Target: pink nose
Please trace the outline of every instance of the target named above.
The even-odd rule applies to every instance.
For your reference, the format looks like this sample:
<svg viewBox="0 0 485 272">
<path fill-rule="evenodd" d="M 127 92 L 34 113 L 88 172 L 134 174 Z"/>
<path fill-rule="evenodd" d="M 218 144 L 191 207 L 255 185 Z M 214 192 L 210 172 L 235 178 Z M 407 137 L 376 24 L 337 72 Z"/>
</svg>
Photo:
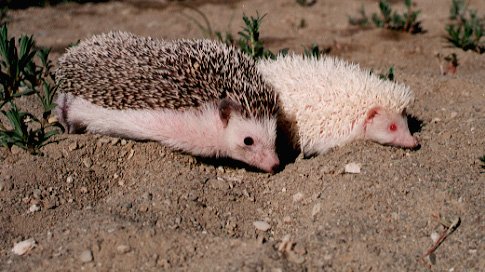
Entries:
<svg viewBox="0 0 485 272">
<path fill-rule="evenodd" d="M 419 142 L 416 137 L 412 136 L 411 136 L 408 141 L 404 144 L 404 147 L 410 148 L 414 148 L 418 146 L 419 144 Z"/>
<path fill-rule="evenodd" d="M 279 169 L 280 165 L 281 164 L 277 163 L 276 164 L 275 163 L 271 169 L 271 171 L 268 171 L 273 174 Z"/>
<path fill-rule="evenodd" d="M 268 156 L 264 164 L 266 166 L 262 167 L 262 169 L 269 173 L 273 173 L 274 174 L 279 168 L 280 164 L 279 159 L 276 154 L 272 154 Z"/>
<path fill-rule="evenodd" d="M 419 144 L 419 142 L 417 138 L 413 136 L 413 138 L 412 136 L 413 142 L 412 147 L 417 147 Z"/>
</svg>

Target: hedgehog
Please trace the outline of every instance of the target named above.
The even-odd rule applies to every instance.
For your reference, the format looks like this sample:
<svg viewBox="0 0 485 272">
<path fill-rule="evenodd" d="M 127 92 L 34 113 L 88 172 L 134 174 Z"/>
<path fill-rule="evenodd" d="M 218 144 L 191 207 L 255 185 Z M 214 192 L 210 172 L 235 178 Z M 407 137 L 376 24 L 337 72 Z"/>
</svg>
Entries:
<svg viewBox="0 0 485 272">
<path fill-rule="evenodd" d="M 273 86 L 280 97 L 282 110 L 287 115 L 289 120 L 294 120 L 289 123 L 290 138 L 296 148 L 300 149 L 305 158 L 325 153 L 334 147 L 341 146 L 358 139 L 370 140 L 385 145 L 390 145 L 408 148 L 415 148 L 418 144 L 417 139 L 411 135 L 407 122 L 406 108 L 414 101 L 414 94 L 407 86 L 395 82 L 383 80 L 369 71 L 361 68 L 356 64 L 352 64 L 330 56 L 323 56 L 319 59 L 315 58 L 305 58 L 299 55 L 294 54 L 285 56 L 278 56 L 276 60 L 263 60 L 258 62 L 257 66 L 264 79 Z"/>
<path fill-rule="evenodd" d="M 279 99 L 273 88 L 262 79 L 253 60 L 238 49 L 220 42 L 204 39 L 191 39 L 167 40 L 141 37 L 131 33 L 117 31 L 96 35 L 81 42 L 60 57 L 55 77 L 61 91 L 57 101 L 56 113 L 59 120 L 67 129 L 69 133 L 89 132 L 138 140 L 156 141 L 166 146 L 200 157 L 228 157 L 272 173 L 279 167 L 279 160 L 275 150 L 276 125 L 279 108 Z"/>
</svg>

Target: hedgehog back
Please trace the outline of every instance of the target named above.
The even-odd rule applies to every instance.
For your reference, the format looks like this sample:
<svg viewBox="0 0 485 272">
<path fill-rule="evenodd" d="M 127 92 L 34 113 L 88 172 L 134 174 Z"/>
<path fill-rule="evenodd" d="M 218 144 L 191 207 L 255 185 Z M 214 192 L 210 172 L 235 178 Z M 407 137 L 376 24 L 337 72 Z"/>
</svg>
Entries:
<svg viewBox="0 0 485 272">
<path fill-rule="evenodd" d="M 276 116 L 278 110 L 277 97 L 271 86 L 265 83 L 256 68 L 254 62 L 240 51 L 223 43 L 209 40 L 184 40 L 167 41 L 135 36 L 125 32 L 110 32 L 110 33 L 98 35 L 81 42 L 78 46 L 72 48 L 60 58 L 56 76 L 61 91 L 82 97 L 94 104 L 111 109 L 167 109 L 182 110 L 201 106 L 208 103 L 216 103 L 226 97 L 241 104 L 243 117 L 260 117 Z"/>
</svg>

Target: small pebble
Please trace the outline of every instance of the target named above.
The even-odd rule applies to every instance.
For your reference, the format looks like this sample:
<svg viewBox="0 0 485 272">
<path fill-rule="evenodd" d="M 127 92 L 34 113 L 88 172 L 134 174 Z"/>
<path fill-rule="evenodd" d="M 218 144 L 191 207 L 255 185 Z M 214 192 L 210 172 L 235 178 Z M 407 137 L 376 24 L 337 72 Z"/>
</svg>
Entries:
<svg viewBox="0 0 485 272">
<path fill-rule="evenodd" d="M 97 142 L 98 143 L 102 145 L 102 144 L 106 144 L 110 142 L 110 138 L 106 137 L 104 137 L 100 138 Z"/>
<path fill-rule="evenodd" d="M 283 218 L 283 222 L 286 223 L 291 223 L 292 220 L 290 216 L 286 216 Z"/>
<path fill-rule="evenodd" d="M 67 184 L 68 183 L 72 183 L 73 181 L 73 177 L 72 176 L 68 176 L 66 179 Z"/>
<path fill-rule="evenodd" d="M 111 141 L 111 145 L 113 145 L 113 146 L 117 144 L 120 140 L 119 138 L 113 138 Z"/>
<path fill-rule="evenodd" d="M 34 204 L 30 206 L 29 211 L 30 213 L 34 213 L 35 212 L 40 211 L 41 208 L 40 205 L 36 204 Z"/>
<path fill-rule="evenodd" d="M 314 205 L 312 209 L 312 213 L 311 214 L 312 218 L 316 218 L 314 217 L 320 212 L 321 208 L 321 203 L 318 203 Z"/>
<path fill-rule="evenodd" d="M 69 152 L 70 151 L 74 151 L 74 150 L 78 149 L 78 143 L 76 142 L 71 143 L 68 147 Z"/>
<path fill-rule="evenodd" d="M 344 170 L 345 173 L 356 174 L 360 173 L 361 172 L 361 168 L 359 164 L 355 163 L 349 163 L 345 165 Z"/>
<path fill-rule="evenodd" d="M 92 251 L 90 250 L 86 250 L 81 253 L 79 258 L 82 263 L 88 263 L 92 261 L 93 259 Z"/>
<path fill-rule="evenodd" d="M 12 250 L 13 253 L 17 255 L 23 255 L 27 253 L 33 248 L 35 247 L 36 243 L 36 241 L 32 238 L 16 243 Z"/>
<path fill-rule="evenodd" d="M 0 181 L 0 192 L 4 190 L 5 186 L 5 183 L 2 181 Z"/>
<path fill-rule="evenodd" d="M 299 192 L 293 195 L 293 202 L 300 202 L 303 198 L 304 197 L 303 193 Z"/>
<path fill-rule="evenodd" d="M 91 159 L 89 158 L 84 158 L 83 160 L 83 164 L 88 168 L 90 168 L 92 165 L 93 164 Z"/>
<path fill-rule="evenodd" d="M 13 155 L 20 154 L 18 153 L 24 152 L 22 151 L 24 150 L 19 147 L 15 145 L 13 145 L 10 150 Z"/>
<path fill-rule="evenodd" d="M 440 237 L 440 236 L 437 232 L 433 231 L 435 232 L 432 232 L 430 236 L 433 241 L 434 242 L 436 243 Z"/>
<path fill-rule="evenodd" d="M 119 245 L 116 250 L 117 250 L 118 253 L 123 254 L 127 253 L 131 250 L 130 246 L 126 245 Z"/>
<path fill-rule="evenodd" d="M 127 141 L 124 139 L 123 138 L 120 142 L 121 145 L 123 146 L 127 144 Z"/>
<path fill-rule="evenodd" d="M 83 194 L 88 192 L 88 191 L 87 187 L 83 186 L 80 188 L 80 192 L 83 193 Z"/>
<path fill-rule="evenodd" d="M 132 149 L 131 149 L 127 157 L 128 161 L 129 160 L 134 156 L 135 151 Z"/>
<path fill-rule="evenodd" d="M 263 221 L 257 221 L 253 222 L 254 227 L 258 230 L 262 231 L 266 231 L 270 229 L 271 227 L 267 222 Z"/>
<path fill-rule="evenodd" d="M 391 214 L 391 218 L 394 220 L 398 220 L 399 218 L 399 214 L 396 212 L 392 212 Z"/>
</svg>

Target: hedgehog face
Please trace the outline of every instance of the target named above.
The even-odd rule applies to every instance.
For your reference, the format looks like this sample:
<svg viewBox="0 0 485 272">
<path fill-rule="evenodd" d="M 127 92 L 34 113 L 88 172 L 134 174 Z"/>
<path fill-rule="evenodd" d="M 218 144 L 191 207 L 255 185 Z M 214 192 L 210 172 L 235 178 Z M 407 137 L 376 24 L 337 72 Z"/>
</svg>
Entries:
<svg viewBox="0 0 485 272">
<path fill-rule="evenodd" d="M 379 107 L 375 107 L 368 111 L 364 127 L 364 138 L 386 145 L 390 145 L 408 148 L 415 148 L 418 144 L 417 139 L 411 135 L 408 127 L 406 114 L 404 112 L 400 114 L 394 113 Z"/>
<path fill-rule="evenodd" d="M 267 172 L 274 172 L 279 166 L 279 160 L 275 150 L 276 126 L 276 119 L 266 119 L 262 120 L 256 119 L 246 119 L 235 113 L 230 119 L 225 130 L 225 140 L 228 151 L 228 155 L 233 158 L 241 161 L 261 169 Z"/>
</svg>

